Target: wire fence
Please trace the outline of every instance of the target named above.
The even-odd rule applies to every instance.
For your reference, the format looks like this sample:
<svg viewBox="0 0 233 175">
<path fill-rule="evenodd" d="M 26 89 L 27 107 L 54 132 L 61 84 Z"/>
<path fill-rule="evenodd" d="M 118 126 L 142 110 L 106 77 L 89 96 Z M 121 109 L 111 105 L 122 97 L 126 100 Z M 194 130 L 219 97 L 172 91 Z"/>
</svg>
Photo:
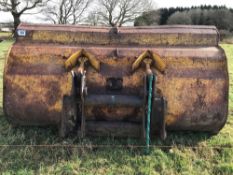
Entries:
<svg viewBox="0 0 233 175">
<path fill-rule="evenodd" d="M 68 145 L 61 144 L 57 145 L 58 144 L 47 144 L 33 145 L 29 144 L 15 145 L 11 145 L 3 144 L 5 145 L 0 145 L 0 148 L 24 148 L 28 147 L 39 148 L 83 148 L 81 149 L 86 148 L 145 148 L 148 146 L 144 145 L 112 145 L 94 145 L 90 144 L 84 145 L 66 144 Z M 178 145 L 149 145 L 150 148 L 165 148 L 169 149 L 173 148 L 177 148 L 196 149 L 206 148 L 210 149 L 233 149 L 233 145 L 225 146 L 220 145 L 208 146 L 196 146 Z"/>
</svg>

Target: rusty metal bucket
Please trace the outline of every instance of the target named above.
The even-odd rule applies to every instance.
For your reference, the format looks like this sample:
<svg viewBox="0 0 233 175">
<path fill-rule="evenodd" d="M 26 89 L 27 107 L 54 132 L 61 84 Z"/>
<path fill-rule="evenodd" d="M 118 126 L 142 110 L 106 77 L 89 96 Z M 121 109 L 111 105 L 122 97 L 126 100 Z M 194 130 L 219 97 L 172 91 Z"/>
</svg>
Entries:
<svg viewBox="0 0 233 175">
<path fill-rule="evenodd" d="M 89 135 L 104 135 L 145 137 L 147 131 L 146 126 L 150 127 L 150 135 L 155 135 L 157 131 L 162 138 L 166 138 L 166 130 L 185 130 L 218 132 L 224 125 L 227 119 L 228 105 L 228 78 L 227 63 L 225 53 L 218 45 L 219 37 L 217 29 L 211 26 L 172 26 L 115 28 L 99 27 L 85 27 L 54 25 L 35 25 L 21 24 L 17 30 L 17 39 L 10 51 L 6 61 L 4 75 L 4 111 L 7 118 L 13 123 L 19 125 L 55 125 L 59 127 L 61 136 L 64 136 L 75 130 L 82 136 Z M 148 80 L 149 75 L 154 75 L 153 86 L 149 88 Z M 148 99 L 152 106 L 148 109 Z M 148 96 L 151 91 L 151 97 Z"/>
</svg>

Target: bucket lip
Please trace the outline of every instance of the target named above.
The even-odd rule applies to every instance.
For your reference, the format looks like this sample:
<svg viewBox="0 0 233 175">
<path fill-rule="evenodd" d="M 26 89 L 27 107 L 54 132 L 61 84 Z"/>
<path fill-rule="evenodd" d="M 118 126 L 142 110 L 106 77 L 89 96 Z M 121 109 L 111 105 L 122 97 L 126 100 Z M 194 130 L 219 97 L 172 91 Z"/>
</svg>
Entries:
<svg viewBox="0 0 233 175">
<path fill-rule="evenodd" d="M 175 29 L 176 31 L 180 29 L 181 30 L 183 30 L 188 29 L 189 31 L 192 30 L 212 30 L 217 31 L 217 29 L 215 26 L 199 25 L 170 25 L 150 26 L 133 26 L 115 27 L 97 26 L 77 25 L 72 25 L 52 24 L 37 24 L 25 23 L 21 23 L 18 27 L 18 29 L 31 30 L 36 30 L 34 31 L 43 30 L 51 31 L 49 30 L 64 31 L 82 31 L 86 32 L 93 31 L 104 32 L 108 32 L 113 28 L 117 28 L 118 32 L 123 31 L 121 32 L 128 31 L 135 31 L 135 30 L 139 32 L 140 30 L 144 30 L 153 32 L 157 30 L 161 30 L 161 29 L 166 31 L 166 29 L 170 31 L 174 30 Z"/>
<path fill-rule="evenodd" d="M 97 26 L 87 26 L 63 25 L 41 24 L 33 24 L 21 23 L 18 28 L 17 33 L 17 42 L 25 43 L 26 42 L 50 43 L 71 44 L 88 45 L 86 44 L 103 45 L 134 45 L 157 46 L 161 45 L 172 46 L 174 45 L 179 46 L 185 45 L 186 46 L 200 45 L 217 46 L 219 41 L 219 32 L 215 26 L 205 26 L 183 25 L 173 25 L 155 26 L 129 27 L 117 27 L 117 28 Z"/>
</svg>

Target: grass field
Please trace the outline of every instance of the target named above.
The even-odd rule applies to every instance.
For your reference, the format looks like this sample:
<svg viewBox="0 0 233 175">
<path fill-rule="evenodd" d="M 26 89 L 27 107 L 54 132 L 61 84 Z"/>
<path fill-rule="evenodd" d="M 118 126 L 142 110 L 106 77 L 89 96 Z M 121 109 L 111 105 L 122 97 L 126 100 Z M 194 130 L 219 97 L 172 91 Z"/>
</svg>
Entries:
<svg viewBox="0 0 233 175">
<path fill-rule="evenodd" d="M 157 174 L 163 174 L 167 175 L 180 174 L 196 174 L 200 175 L 211 174 L 233 174 L 233 148 L 228 148 L 233 146 L 233 78 L 233 45 L 222 44 L 227 54 L 228 60 L 230 77 L 229 118 L 227 123 L 222 131 L 218 135 L 212 136 L 206 133 L 179 132 L 173 133 L 168 133 L 168 139 L 163 142 L 157 140 L 152 143 L 155 145 L 168 145 L 172 148 L 152 148 L 150 155 L 144 155 L 144 150 L 140 148 L 125 148 L 115 147 L 97 148 L 90 146 L 87 148 L 81 145 L 108 144 L 140 144 L 139 141 L 131 139 L 111 139 L 113 138 L 103 139 L 97 138 L 93 140 L 88 138 L 81 141 L 75 137 L 70 137 L 64 140 L 59 140 L 56 128 L 20 127 L 13 128 L 5 119 L 2 110 L 2 98 L 0 102 L 0 145 L 39 144 L 52 144 L 56 145 L 65 144 L 73 144 L 80 145 L 80 148 L 48 147 L 12 147 L 6 146 L 0 147 L 0 174 L 72 174 Z M 2 88 L 2 76 L 4 61 L 4 56 L 7 50 L 12 43 L 11 41 L 5 41 L 0 44 L 0 83 Z M 0 96 L 2 97 L 2 90 L 1 89 Z M 194 148 L 189 147 L 194 145 Z"/>
<path fill-rule="evenodd" d="M 12 33 L 8 32 L 1 32 L 0 30 L 0 39 L 4 39 L 2 38 L 7 39 L 8 39 L 12 37 Z"/>
</svg>

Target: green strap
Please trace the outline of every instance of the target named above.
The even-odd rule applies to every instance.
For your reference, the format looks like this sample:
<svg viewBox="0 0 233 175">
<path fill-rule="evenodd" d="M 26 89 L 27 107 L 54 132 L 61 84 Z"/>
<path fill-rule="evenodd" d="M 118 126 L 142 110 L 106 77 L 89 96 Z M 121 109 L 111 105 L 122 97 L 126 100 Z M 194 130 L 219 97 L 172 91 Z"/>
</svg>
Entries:
<svg viewBox="0 0 233 175">
<path fill-rule="evenodd" d="M 148 105 L 147 114 L 147 118 L 146 133 L 146 153 L 149 153 L 150 137 L 150 124 L 151 114 L 152 98 L 152 85 L 154 77 L 153 75 L 149 75 L 148 78 L 149 76 L 149 80 L 148 95 L 148 103 L 147 107 Z"/>
</svg>

